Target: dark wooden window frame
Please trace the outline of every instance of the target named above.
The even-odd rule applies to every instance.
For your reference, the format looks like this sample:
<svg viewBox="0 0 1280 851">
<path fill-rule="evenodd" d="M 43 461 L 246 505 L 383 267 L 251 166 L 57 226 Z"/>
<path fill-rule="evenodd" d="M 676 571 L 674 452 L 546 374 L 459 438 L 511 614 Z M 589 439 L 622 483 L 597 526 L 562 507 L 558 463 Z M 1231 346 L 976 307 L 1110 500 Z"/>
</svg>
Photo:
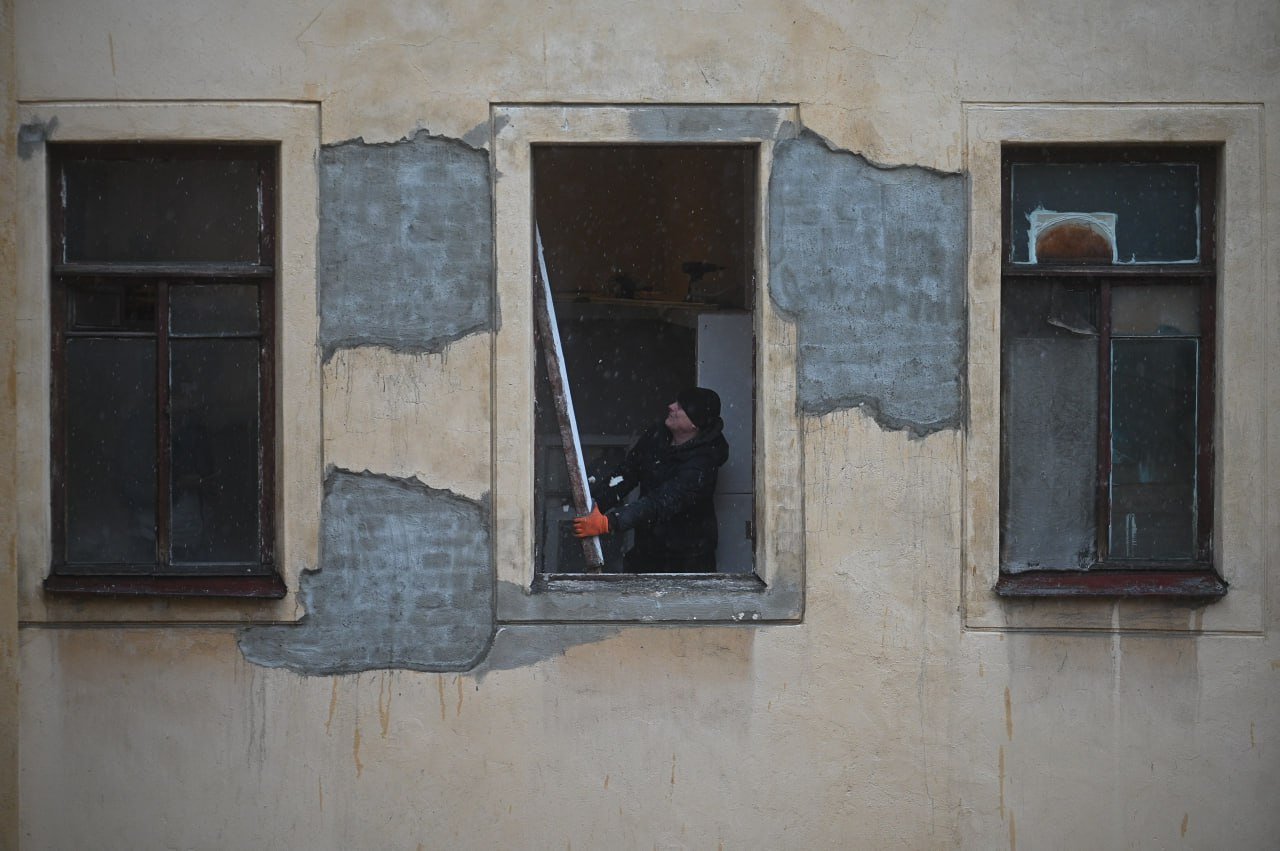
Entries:
<svg viewBox="0 0 1280 851">
<path fill-rule="evenodd" d="M 151 143 L 63 143 L 49 146 L 51 330 L 51 471 L 52 566 L 43 588 L 56 593 L 195 597 L 282 598 L 287 590 L 274 564 L 275 376 L 276 229 L 278 145 Z M 168 403 L 168 293 L 171 286 L 214 281 L 255 284 L 258 292 L 259 333 L 233 336 L 258 339 L 258 561 L 237 566 L 237 572 L 173 570 L 169 562 L 170 434 Z M 156 538 L 157 558 L 154 564 L 129 564 L 126 569 L 66 563 L 66 407 L 65 344 L 69 336 L 118 337 L 129 333 L 75 332 L 67 328 L 67 290 L 71 286 L 97 280 L 153 285 L 156 289 L 156 322 L 153 336 L 156 341 Z M 198 158 L 254 161 L 259 173 L 258 263 L 176 262 L 68 262 L 66 249 L 65 164 L 78 159 L 177 160 Z"/>
<path fill-rule="evenodd" d="M 1200 287 L 1201 355 L 1197 379 L 1197 536 L 1193 561 L 1144 562 L 1108 559 L 1109 482 L 1111 471 L 1110 377 L 1109 357 L 1098 358 L 1098 451 L 1096 481 L 1098 560 L 1086 570 L 1034 570 L 1000 574 L 994 591 L 1004 597 L 1140 597 L 1219 598 L 1226 594 L 1227 584 L 1215 568 L 1212 536 L 1213 510 L 1216 296 L 1217 290 L 1216 213 L 1220 147 L 1203 145 L 1006 145 L 1002 153 L 1002 286 L 1019 283 L 1061 281 L 1094 285 L 1098 296 L 1099 352 L 1110 351 L 1110 287 L 1116 283 L 1173 284 L 1195 283 Z M 1108 162 L 1193 163 L 1199 164 L 1200 249 L 1198 263 L 1149 263 L 1126 265 L 1095 265 L 1079 263 L 1012 263 L 1012 165 L 1020 163 L 1104 163 Z"/>
</svg>

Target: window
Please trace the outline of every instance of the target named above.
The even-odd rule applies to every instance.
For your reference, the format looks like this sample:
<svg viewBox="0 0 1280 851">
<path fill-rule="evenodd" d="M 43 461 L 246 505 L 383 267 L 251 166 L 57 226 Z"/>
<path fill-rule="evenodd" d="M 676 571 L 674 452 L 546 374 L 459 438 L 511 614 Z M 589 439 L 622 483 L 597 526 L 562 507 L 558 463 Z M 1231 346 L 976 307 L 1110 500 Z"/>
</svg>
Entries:
<svg viewBox="0 0 1280 851">
<path fill-rule="evenodd" d="M 44 586 L 51 591 L 186 595 L 283 597 L 285 588 L 274 567 L 273 482 L 276 146 L 155 144 L 55 144 L 49 147 L 51 369 L 52 571 Z"/>
<path fill-rule="evenodd" d="M 686 386 L 707 386 L 718 392 L 730 457 L 719 469 L 714 504 L 718 526 L 715 573 L 753 574 L 753 317 L 757 151 L 756 145 L 539 145 L 532 149 L 534 203 L 587 472 L 600 481 L 620 462 L 638 433 L 663 417 L 666 406 Z M 545 574 L 583 574 L 586 564 L 570 522 L 574 514 L 566 463 L 551 387 L 540 347 L 535 389 L 537 442 L 535 503 L 539 524 L 538 569 Z M 603 536 L 606 573 L 621 573 L 630 533 Z"/>
<path fill-rule="evenodd" d="M 1218 148 L 1205 146 L 1083 147 L 1007 145 L 1003 157 L 1003 270 L 1001 287 L 1000 510 L 1000 594 L 1013 596 L 1158 594 L 1216 597 L 1227 591 L 1213 564 L 1215 349 L 1217 285 L 1215 240 Z"/>
<path fill-rule="evenodd" d="M 795 622 L 804 612 L 804 541 L 801 428 L 796 395 L 795 329 L 763 293 L 768 293 L 768 188 L 775 144 L 800 132 L 796 107 L 495 105 L 492 113 L 498 330 L 494 337 L 494 542 L 499 622 Z M 537 229 L 541 231 L 556 308 L 588 459 L 618 457 L 636 430 L 658 419 L 670 394 L 697 381 L 720 391 L 724 418 L 740 430 L 728 438 L 736 471 L 719 478 L 717 572 L 657 577 L 582 574 L 581 548 L 565 529 L 566 468 L 554 413 L 549 408 L 535 325 L 534 291 Z M 643 371 L 618 370 L 618 360 L 627 349 L 645 355 Z M 736 375 L 732 383 L 711 372 L 724 368 Z M 725 357 L 699 358 L 711 346 Z"/>
</svg>

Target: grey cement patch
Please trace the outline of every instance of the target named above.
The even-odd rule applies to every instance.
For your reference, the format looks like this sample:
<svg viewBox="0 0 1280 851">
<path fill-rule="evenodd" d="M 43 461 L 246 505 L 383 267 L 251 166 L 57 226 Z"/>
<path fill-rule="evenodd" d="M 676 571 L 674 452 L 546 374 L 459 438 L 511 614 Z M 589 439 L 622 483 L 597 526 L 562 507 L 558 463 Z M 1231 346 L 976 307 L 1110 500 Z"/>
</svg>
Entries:
<svg viewBox="0 0 1280 851">
<path fill-rule="evenodd" d="M 819 136 L 807 131 L 776 146 L 770 189 L 770 295 L 775 304 L 798 323 L 798 394 L 802 413 L 815 414 L 861 406 L 885 429 L 908 429 L 914 436 L 960 426 L 963 408 L 963 370 L 966 344 L 965 313 L 966 199 L 964 177 L 917 167 L 880 168 L 852 153 L 830 149 Z"/>
<path fill-rule="evenodd" d="M 404 669 L 422 671 L 463 671 L 472 669 L 488 651 L 493 631 L 493 575 L 490 554 L 488 505 L 429 487 L 415 480 L 336 470 L 327 477 L 322 514 L 321 569 L 302 576 L 300 593 L 307 613 L 299 624 L 245 628 L 238 643 L 246 659 L 261 666 L 286 668 L 304 675 L 342 674 L 377 669 Z"/>
<path fill-rule="evenodd" d="M 524 626 L 502 626 L 496 632 L 489 655 L 472 671 L 480 681 L 488 673 L 499 670 L 510 670 L 535 664 L 564 655 L 571 647 L 603 641 L 621 632 L 621 627 L 582 625 L 528 625 Z"/>
<path fill-rule="evenodd" d="M 423 130 L 410 139 L 388 144 L 366 144 L 361 139 L 324 146 L 320 158 L 319 294 L 320 336 L 326 359 L 338 348 L 377 345 L 412 353 L 441 351 L 451 341 L 492 327 L 493 238 L 489 154 L 456 140 L 431 137 Z"/>
<path fill-rule="evenodd" d="M 475 126 L 461 137 L 461 141 L 465 144 L 476 149 L 486 148 L 491 138 L 491 121 L 485 121 Z M 506 120 L 504 116 L 503 124 Z"/>
<path fill-rule="evenodd" d="M 591 622 L 620 624 L 745 625 L 773 622 L 799 622 L 803 614 L 803 594 L 800 587 L 781 578 L 769 588 L 754 574 L 720 574 L 714 577 L 630 577 L 615 581 L 563 578 L 539 582 L 537 590 L 530 594 L 520 583 L 499 582 L 497 588 L 498 609 L 504 620 L 587 624 Z"/>
<path fill-rule="evenodd" d="M 35 121 L 20 125 L 17 137 L 17 153 L 21 160 L 29 160 L 49 139 L 57 126 L 58 122 L 55 116 L 44 122 Z"/>
<path fill-rule="evenodd" d="M 736 139 L 788 138 L 794 135 L 796 128 L 789 122 L 778 123 L 774 110 L 746 107 L 723 106 L 692 109 L 685 107 L 655 108 L 640 108 L 630 111 L 628 118 L 630 131 L 640 139 L 661 142 L 679 139 L 683 142 L 696 141 L 719 142 Z"/>
</svg>

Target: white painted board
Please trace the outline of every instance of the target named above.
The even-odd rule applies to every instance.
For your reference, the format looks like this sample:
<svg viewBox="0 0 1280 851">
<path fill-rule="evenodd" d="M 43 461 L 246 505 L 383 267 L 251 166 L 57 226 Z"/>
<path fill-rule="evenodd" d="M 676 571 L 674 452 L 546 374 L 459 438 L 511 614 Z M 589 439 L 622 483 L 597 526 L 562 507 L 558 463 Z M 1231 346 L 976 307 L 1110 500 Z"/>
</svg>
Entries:
<svg viewBox="0 0 1280 851">
<path fill-rule="evenodd" d="M 575 509 L 580 516 L 590 513 L 593 507 L 568 378 L 540 232 L 535 222 L 538 280 L 535 285 L 535 318 L 541 339 L 563 444 Z M 598 536 L 581 540 L 589 571 L 598 572 L 604 564 L 603 552 Z"/>
</svg>

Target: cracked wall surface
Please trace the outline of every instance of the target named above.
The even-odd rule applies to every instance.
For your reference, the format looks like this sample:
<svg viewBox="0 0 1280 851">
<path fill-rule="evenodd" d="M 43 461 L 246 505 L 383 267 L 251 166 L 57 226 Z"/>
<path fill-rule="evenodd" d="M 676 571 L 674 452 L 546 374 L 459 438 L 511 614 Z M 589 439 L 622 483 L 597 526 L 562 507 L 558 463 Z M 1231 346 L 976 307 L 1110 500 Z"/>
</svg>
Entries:
<svg viewBox="0 0 1280 851">
<path fill-rule="evenodd" d="M 852 153 L 830 149 L 818 135 L 807 132 L 777 145 L 770 187 L 770 295 L 776 304 L 794 318 L 798 328 L 798 393 L 802 412 L 815 415 L 861 405 L 884 428 L 908 430 L 917 435 L 961 425 L 965 339 L 965 184 L 962 176 L 913 167 L 881 168 Z"/>
<path fill-rule="evenodd" d="M 394 143 L 366 144 L 360 139 L 324 146 L 320 160 L 319 299 L 321 344 L 328 358 L 337 348 L 376 345 L 413 353 L 438 351 L 451 341 L 491 328 L 492 250 L 491 199 L 488 152 L 423 132 Z"/>
</svg>

